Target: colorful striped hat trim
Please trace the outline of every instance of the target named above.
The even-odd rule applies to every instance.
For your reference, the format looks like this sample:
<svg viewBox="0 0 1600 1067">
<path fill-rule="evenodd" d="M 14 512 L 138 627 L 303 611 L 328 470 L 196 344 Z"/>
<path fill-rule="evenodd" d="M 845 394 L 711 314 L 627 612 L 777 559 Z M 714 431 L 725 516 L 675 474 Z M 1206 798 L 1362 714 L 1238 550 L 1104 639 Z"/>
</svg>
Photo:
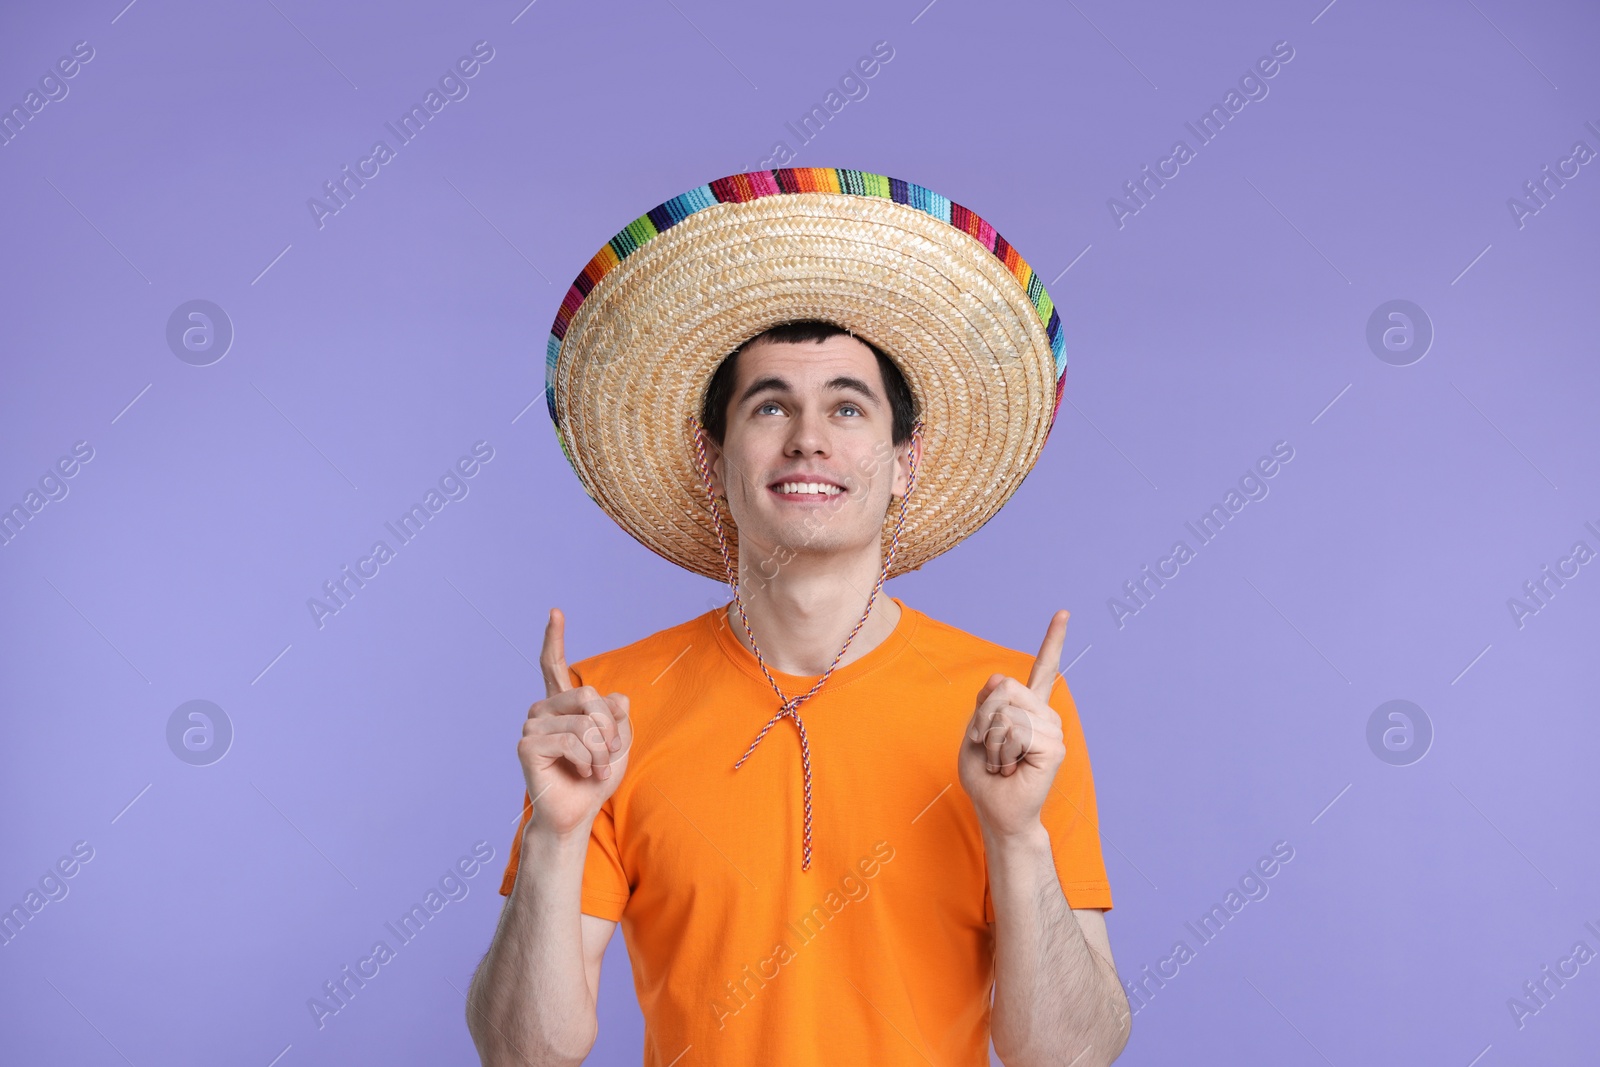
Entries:
<svg viewBox="0 0 1600 1067">
<path fill-rule="evenodd" d="M 1056 365 L 1056 406 L 1058 410 L 1067 367 L 1060 316 L 1040 277 L 993 226 L 976 213 L 925 187 L 887 176 L 840 168 L 788 168 L 730 175 L 688 191 L 648 211 L 615 235 L 583 268 L 561 302 L 546 347 L 546 398 L 550 417 L 558 423 L 555 395 L 555 373 L 561 347 L 569 326 L 586 296 L 612 269 L 654 237 L 697 212 L 720 203 L 744 203 L 768 196 L 809 192 L 825 192 L 884 198 L 919 210 L 972 236 L 999 259 L 1022 287 L 1044 327 Z"/>
</svg>

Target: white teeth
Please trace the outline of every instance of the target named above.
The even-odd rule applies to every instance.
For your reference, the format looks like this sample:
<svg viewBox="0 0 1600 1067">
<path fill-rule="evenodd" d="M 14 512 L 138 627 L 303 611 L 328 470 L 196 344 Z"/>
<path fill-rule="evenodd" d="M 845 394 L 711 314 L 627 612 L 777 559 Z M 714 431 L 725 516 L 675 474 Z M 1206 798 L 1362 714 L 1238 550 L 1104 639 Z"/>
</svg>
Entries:
<svg viewBox="0 0 1600 1067">
<path fill-rule="evenodd" d="M 784 494 L 839 495 L 843 490 L 838 487 L 823 483 L 781 483 L 777 488 L 780 493 Z"/>
</svg>

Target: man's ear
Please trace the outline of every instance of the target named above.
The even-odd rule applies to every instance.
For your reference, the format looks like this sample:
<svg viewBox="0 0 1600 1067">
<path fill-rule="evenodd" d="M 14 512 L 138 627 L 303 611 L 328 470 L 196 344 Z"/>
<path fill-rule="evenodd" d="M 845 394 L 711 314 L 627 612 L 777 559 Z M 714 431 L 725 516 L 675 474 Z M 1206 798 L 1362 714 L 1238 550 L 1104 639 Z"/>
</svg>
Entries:
<svg viewBox="0 0 1600 1067">
<path fill-rule="evenodd" d="M 725 500 L 727 495 L 722 476 L 724 464 L 722 448 L 707 434 L 705 440 L 710 480 L 714 495 Z"/>
<path fill-rule="evenodd" d="M 916 462 L 920 468 L 922 461 L 922 438 L 920 434 L 913 434 L 911 438 L 895 448 L 896 459 L 894 480 L 891 491 L 892 498 L 903 498 L 906 494 L 910 478 L 910 459 L 914 454 Z"/>
</svg>

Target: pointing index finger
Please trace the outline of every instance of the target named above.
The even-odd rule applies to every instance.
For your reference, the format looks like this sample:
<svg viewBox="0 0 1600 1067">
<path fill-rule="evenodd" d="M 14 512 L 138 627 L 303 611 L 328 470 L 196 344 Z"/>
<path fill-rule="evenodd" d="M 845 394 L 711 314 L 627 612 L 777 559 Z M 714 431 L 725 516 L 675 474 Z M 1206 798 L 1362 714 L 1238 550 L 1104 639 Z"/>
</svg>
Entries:
<svg viewBox="0 0 1600 1067">
<path fill-rule="evenodd" d="M 1059 670 L 1067 623 L 1071 613 L 1062 608 L 1053 615 L 1030 675 L 1029 688 L 1046 703 Z"/>
<path fill-rule="evenodd" d="M 567 664 L 564 652 L 564 616 L 559 608 L 551 608 L 540 657 L 540 665 L 548 698 L 571 689 Z"/>
</svg>

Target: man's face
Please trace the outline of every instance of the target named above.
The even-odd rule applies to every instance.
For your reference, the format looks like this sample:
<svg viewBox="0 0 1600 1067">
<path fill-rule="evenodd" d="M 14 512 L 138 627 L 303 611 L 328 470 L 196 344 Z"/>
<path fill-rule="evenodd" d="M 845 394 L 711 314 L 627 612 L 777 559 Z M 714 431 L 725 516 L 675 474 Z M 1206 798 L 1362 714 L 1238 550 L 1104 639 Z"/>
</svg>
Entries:
<svg viewBox="0 0 1600 1067">
<path fill-rule="evenodd" d="M 874 352 L 862 342 L 844 334 L 818 342 L 756 342 L 740 352 L 722 447 L 712 468 L 739 531 L 742 554 L 755 550 L 757 562 L 780 548 L 812 553 L 862 551 L 878 545 L 890 497 L 905 493 L 909 444 L 897 449 L 892 444 L 892 413 Z"/>
</svg>

